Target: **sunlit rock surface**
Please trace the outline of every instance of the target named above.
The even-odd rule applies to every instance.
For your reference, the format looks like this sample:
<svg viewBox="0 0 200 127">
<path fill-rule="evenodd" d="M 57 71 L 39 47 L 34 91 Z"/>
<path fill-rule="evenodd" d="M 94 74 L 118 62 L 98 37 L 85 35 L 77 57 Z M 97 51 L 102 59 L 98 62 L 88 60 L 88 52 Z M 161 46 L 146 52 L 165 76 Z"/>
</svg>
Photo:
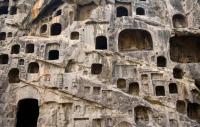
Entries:
<svg viewBox="0 0 200 127">
<path fill-rule="evenodd" d="M 200 4 L 199 0 L 0 0 L 0 104 L 0 127 L 200 127 L 200 25 Z"/>
</svg>

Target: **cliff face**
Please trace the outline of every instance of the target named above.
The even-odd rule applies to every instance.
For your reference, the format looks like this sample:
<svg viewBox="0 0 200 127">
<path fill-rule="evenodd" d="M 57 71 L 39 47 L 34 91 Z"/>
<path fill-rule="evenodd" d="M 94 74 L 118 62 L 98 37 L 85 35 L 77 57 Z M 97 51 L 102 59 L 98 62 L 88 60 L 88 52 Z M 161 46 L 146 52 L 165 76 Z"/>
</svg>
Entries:
<svg viewBox="0 0 200 127">
<path fill-rule="evenodd" d="M 92 0 L 0 0 L 0 82 L 0 127 L 94 127 L 200 127 L 200 24 L 200 0 Z"/>
</svg>

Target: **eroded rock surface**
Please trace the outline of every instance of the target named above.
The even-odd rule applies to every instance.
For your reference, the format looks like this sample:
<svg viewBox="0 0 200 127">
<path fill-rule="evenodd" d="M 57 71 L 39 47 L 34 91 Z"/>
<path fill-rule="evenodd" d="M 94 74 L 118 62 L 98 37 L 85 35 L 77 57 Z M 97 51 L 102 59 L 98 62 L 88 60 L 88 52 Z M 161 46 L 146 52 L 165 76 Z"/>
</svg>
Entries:
<svg viewBox="0 0 200 127">
<path fill-rule="evenodd" d="M 200 127 L 200 29 L 200 4 L 199 0 L 87 0 L 0 0 L 0 82 L 0 127 Z"/>
</svg>

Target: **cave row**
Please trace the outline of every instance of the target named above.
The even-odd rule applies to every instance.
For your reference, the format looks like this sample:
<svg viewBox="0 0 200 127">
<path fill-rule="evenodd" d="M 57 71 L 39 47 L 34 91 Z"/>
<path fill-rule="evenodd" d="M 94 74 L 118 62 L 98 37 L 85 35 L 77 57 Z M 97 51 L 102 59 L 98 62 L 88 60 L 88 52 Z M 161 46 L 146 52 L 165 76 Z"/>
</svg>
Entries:
<svg viewBox="0 0 200 127">
<path fill-rule="evenodd" d="M 128 85 L 127 87 L 127 83 L 125 79 L 121 78 L 120 77 L 117 81 L 117 88 L 121 89 L 122 90 L 127 91 L 127 93 L 128 93 L 135 96 L 139 96 L 140 94 L 140 89 L 141 89 L 138 82 L 132 82 L 128 84 Z M 158 96 L 166 96 L 165 87 L 163 86 L 155 86 L 155 95 Z M 178 88 L 176 84 L 177 83 L 169 83 L 168 87 L 169 89 L 169 93 L 172 94 L 178 94 Z"/>
<path fill-rule="evenodd" d="M 196 63 L 200 62 L 200 56 L 198 55 L 200 52 L 199 47 L 200 49 L 200 42 L 199 44 L 200 37 L 191 35 L 192 36 L 175 36 L 171 38 L 170 39 L 170 49 L 169 54 L 170 52 L 170 58 L 173 62 L 184 63 Z M 118 44 L 118 49 L 120 52 L 135 51 L 149 51 L 153 50 L 153 43 L 152 38 L 150 33 L 145 30 L 133 29 L 125 29 L 119 33 Z M 107 50 L 108 48 L 108 41 L 107 37 L 103 36 L 97 36 L 95 42 L 95 49 L 98 50 Z M 165 67 L 167 64 L 166 58 L 163 56 L 157 58 L 157 63 L 158 67 Z M 12 46 L 11 50 L 11 54 L 18 54 L 20 51 L 20 44 L 16 44 Z M 34 51 L 34 44 L 28 44 L 26 48 L 26 53 L 33 53 Z M 71 35 L 71 40 L 75 40 L 79 39 L 79 33 L 77 32 L 72 32 Z M 0 38 L 5 38 L 5 34 L 0 34 Z"/>
<path fill-rule="evenodd" d="M 39 115 L 40 107 L 39 108 L 39 103 L 37 99 L 27 98 L 28 99 L 23 99 L 18 102 L 17 109 L 16 120 L 17 118 L 16 127 L 37 127 L 37 123 Z M 189 103 L 191 102 L 185 103 L 184 101 L 178 100 L 176 104 L 176 110 L 180 113 L 187 113 L 187 116 L 192 119 L 197 120 L 199 123 L 200 121 L 200 114 L 199 109 L 200 111 L 200 105 L 196 103 Z M 146 125 L 150 122 L 149 115 L 151 113 L 148 107 L 142 106 L 137 106 L 134 108 L 134 119 L 136 124 L 141 126 L 142 125 Z M 178 126 L 177 120 L 175 123 L 170 121 L 170 125 L 173 126 Z M 133 112 L 133 111 L 129 110 L 130 113 Z M 125 125 L 122 127 L 126 127 Z M 172 120 L 171 118 L 170 120 Z M 121 122 L 120 124 L 122 124 Z"/>
</svg>

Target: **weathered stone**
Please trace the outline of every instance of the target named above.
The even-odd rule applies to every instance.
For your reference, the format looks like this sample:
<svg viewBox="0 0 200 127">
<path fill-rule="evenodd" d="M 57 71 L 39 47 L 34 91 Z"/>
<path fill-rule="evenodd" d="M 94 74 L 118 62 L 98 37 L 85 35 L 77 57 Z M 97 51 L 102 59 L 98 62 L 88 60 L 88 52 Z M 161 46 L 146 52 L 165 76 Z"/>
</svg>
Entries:
<svg viewBox="0 0 200 127">
<path fill-rule="evenodd" d="M 200 59 L 199 55 L 200 43 L 200 34 L 199 30 L 200 26 L 200 4 L 199 0 L 194 1 L 188 0 L 0 0 L 0 93 L 0 127 L 102 127 L 200 127 Z"/>
</svg>

